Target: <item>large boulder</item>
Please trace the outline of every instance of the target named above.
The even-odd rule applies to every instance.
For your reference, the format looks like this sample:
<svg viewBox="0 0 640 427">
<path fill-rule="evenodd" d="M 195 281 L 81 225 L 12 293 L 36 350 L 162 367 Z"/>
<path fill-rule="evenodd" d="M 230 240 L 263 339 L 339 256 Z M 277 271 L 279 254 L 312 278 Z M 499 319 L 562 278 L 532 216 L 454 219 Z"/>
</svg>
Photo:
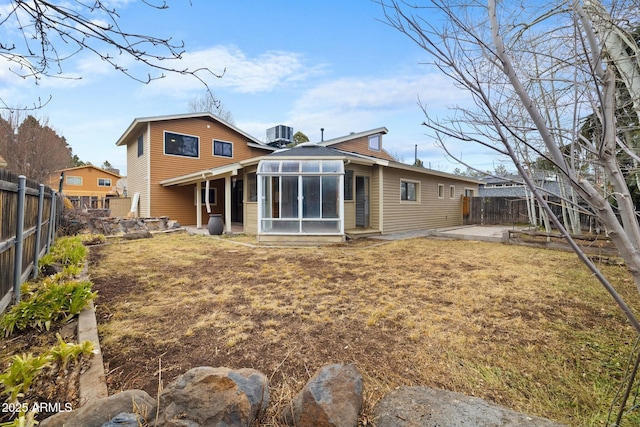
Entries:
<svg viewBox="0 0 640 427">
<path fill-rule="evenodd" d="M 219 427 L 246 426 L 250 425 L 262 415 L 267 408 L 269 396 L 268 380 L 265 375 L 253 369 L 232 370 L 224 367 L 195 367 L 177 378 L 163 390 L 159 397 L 159 406 L 160 410 L 158 426 L 163 427 L 176 427 L 180 426 L 199 427 Z"/>
<path fill-rule="evenodd" d="M 363 400 L 363 379 L 355 365 L 345 365 L 335 364 L 322 367 L 308 382 L 302 390 L 294 398 L 290 405 L 286 406 L 280 413 L 282 421 L 289 425 L 300 427 L 312 426 L 319 427 L 356 427 Z"/>
<path fill-rule="evenodd" d="M 462 426 L 485 427 L 563 427 L 562 425 L 547 419 L 527 415 L 490 403 L 478 398 L 444 390 L 433 389 L 425 387 L 404 387 L 389 393 L 378 402 L 373 410 L 373 421 L 377 427 L 458 427 Z"/>
<path fill-rule="evenodd" d="M 143 416 L 149 416 L 151 417 L 155 415 L 156 402 L 144 390 L 129 390 L 101 399 L 97 399 L 88 403 L 76 410 L 68 412 L 62 412 L 45 419 L 39 423 L 39 427 L 62 427 L 67 426 L 100 427 L 109 422 L 114 417 L 122 413 L 134 413 Z"/>
</svg>

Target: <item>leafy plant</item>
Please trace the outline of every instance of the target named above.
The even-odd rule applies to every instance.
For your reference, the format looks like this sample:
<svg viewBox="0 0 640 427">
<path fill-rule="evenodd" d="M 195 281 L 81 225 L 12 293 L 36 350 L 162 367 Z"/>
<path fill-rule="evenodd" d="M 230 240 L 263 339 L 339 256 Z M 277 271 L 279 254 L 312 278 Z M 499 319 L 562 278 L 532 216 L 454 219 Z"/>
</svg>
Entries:
<svg viewBox="0 0 640 427">
<path fill-rule="evenodd" d="M 14 420 L 4 423 L 0 423 L 0 427 L 33 427 L 40 423 L 34 419 L 37 412 L 35 409 L 32 409 L 28 411 L 21 411 L 18 416 Z"/>
<path fill-rule="evenodd" d="M 55 264 L 63 265 L 63 267 L 72 266 L 77 266 L 82 264 L 86 258 L 88 249 L 82 242 L 82 238 L 78 236 L 60 237 L 51 248 L 49 252 L 39 259 L 40 272 Z"/>
<path fill-rule="evenodd" d="M 40 330 L 44 329 L 49 330 L 52 323 L 59 320 L 68 320 L 86 307 L 91 300 L 95 299 L 97 293 L 91 291 L 91 281 L 73 281 L 58 283 L 53 279 L 43 283 L 39 288 L 32 290 L 30 294 L 13 307 L 0 318 L 0 327 L 4 332 L 6 337 L 10 336 L 15 330 L 22 330 L 32 327 Z"/>
<path fill-rule="evenodd" d="M 77 344 L 65 342 L 61 335 L 57 332 L 56 336 L 59 344 L 50 349 L 49 354 L 52 357 L 53 361 L 60 361 L 60 370 L 66 370 L 69 361 L 76 361 L 80 355 L 88 355 L 92 353 L 94 349 L 93 343 L 91 341 L 87 341 Z"/>
<path fill-rule="evenodd" d="M 1 394 L 9 395 L 7 402 L 16 402 L 18 397 L 22 394 L 26 393 L 37 376 L 44 368 L 50 364 L 51 360 L 51 355 L 47 354 L 39 356 L 35 356 L 31 353 L 25 354 L 11 356 L 9 369 L 0 375 L 0 383 L 5 387 Z"/>
</svg>

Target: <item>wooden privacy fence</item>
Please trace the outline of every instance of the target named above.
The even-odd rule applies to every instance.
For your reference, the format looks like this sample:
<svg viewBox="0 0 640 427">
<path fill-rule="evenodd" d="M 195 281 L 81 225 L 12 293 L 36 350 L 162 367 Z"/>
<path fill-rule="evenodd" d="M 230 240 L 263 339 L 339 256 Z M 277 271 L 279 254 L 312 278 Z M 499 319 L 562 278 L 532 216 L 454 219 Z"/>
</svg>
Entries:
<svg viewBox="0 0 640 427">
<path fill-rule="evenodd" d="M 528 224 L 530 222 L 526 198 L 508 197 L 465 197 L 463 204 L 464 223 L 469 224 L 490 225 L 513 224 Z M 597 222 L 594 216 L 584 213 L 580 213 L 580 222 L 583 230 L 592 229 L 597 227 Z M 547 199 L 554 214 L 562 220 L 562 210 L 560 198 L 555 197 L 549 197 Z M 536 202 L 536 210 L 539 206 Z"/>
<path fill-rule="evenodd" d="M 0 313 L 4 311 L 12 301 L 18 302 L 20 298 L 20 286 L 30 278 L 37 276 L 38 270 L 38 259 L 48 251 L 55 237 L 55 227 L 57 215 L 57 210 L 63 207 L 62 203 L 56 203 L 56 193 L 50 188 L 36 182 L 0 169 Z"/>
</svg>

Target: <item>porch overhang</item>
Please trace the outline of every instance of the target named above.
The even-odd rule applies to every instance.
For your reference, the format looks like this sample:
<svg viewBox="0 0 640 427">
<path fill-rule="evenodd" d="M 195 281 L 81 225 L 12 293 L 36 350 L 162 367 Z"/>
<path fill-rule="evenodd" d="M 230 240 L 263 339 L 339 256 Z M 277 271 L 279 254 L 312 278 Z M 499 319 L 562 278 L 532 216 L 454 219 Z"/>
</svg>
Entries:
<svg viewBox="0 0 640 427">
<path fill-rule="evenodd" d="M 163 180 L 158 183 L 164 187 L 176 186 L 191 185 L 204 182 L 204 181 L 218 179 L 227 176 L 236 176 L 242 167 L 239 162 L 223 166 L 191 173 Z"/>
</svg>

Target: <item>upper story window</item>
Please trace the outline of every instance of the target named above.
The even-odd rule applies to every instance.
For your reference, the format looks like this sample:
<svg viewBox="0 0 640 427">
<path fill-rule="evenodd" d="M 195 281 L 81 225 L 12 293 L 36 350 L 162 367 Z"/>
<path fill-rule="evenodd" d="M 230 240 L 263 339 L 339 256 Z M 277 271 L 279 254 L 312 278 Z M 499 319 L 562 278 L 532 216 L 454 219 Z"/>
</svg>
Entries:
<svg viewBox="0 0 640 427">
<path fill-rule="evenodd" d="M 83 182 L 82 179 L 82 177 L 72 176 L 68 176 L 64 179 L 66 179 L 66 184 L 68 185 L 72 185 L 81 186 Z"/>
<path fill-rule="evenodd" d="M 144 139 L 143 135 L 140 135 L 137 141 L 137 156 L 140 157 L 143 155 L 144 148 Z"/>
<path fill-rule="evenodd" d="M 376 151 L 380 151 L 380 147 L 381 143 L 380 139 L 381 139 L 379 134 L 375 135 L 369 136 L 369 149 L 372 150 Z"/>
<path fill-rule="evenodd" d="M 213 155 L 216 156 L 229 157 L 233 157 L 233 144 L 230 142 L 215 140 L 213 142 Z"/>
<path fill-rule="evenodd" d="M 165 154 L 189 157 L 198 158 L 199 156 L 199 137 L 174 133 L 165 131 L 164 136 L 164 152 Z"/>
<path fill-rule="evenodd" d="M 111 184 L 111 179 L 107 178 L 98 178 L 98 186 L 104 186 L 109 187 L 113 184 Z"/>
</svg>

